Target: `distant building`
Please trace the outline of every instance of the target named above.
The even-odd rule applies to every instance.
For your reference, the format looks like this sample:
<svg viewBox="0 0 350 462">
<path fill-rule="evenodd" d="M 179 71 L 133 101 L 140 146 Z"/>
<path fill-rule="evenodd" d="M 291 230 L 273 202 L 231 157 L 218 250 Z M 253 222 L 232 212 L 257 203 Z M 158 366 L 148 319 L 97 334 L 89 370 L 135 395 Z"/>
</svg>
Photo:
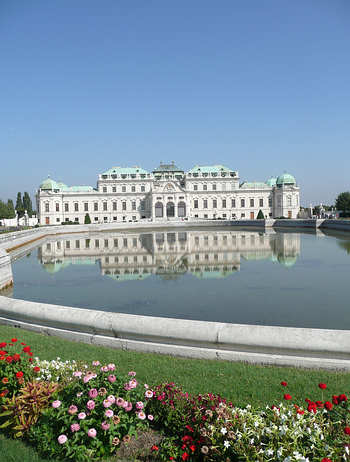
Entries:
<svg viewBox="0 0 350 462">
<path fill-rule="evenodd" d="M 299 189 L 293 176 L 285 173 L 276 178 L 271 178 L 265 182 L 240 182 L 238 172 L 221 165 L 205 166 L 196 166 L 186 173 L 174 164 L 161 164 L 151 173 L 139 167 L 124 168 L 114 167 L 99 175 L 96 188 L 89 186 L 68 186 L 49 177 L 40 184 L 36 197 L 39 222 L 43 225 L 58 224 L 62 222 L 73 222 L 84 223 L 85 215 L 89 214 L 92 223 L 108 223 L 134 221 L 142 219 L 150 219 L 154 221 L 188 219 L 256 219 L 260 209 L 265 218 L 283 217 L 296 219 L 300 208 Z"/>
</svg>

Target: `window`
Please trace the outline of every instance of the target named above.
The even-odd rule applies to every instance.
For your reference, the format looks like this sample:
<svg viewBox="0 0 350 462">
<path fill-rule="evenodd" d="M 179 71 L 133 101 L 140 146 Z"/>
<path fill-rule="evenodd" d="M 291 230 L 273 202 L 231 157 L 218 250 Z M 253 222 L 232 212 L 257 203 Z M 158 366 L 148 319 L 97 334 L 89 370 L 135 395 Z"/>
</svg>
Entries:
<svg viewBox="0 0 350 462">
<path fill-rule="evenodd" d="M 98 217 L 94 217 L 94 221 L 98 221 Z"/>
<path fill-rule="evenodd" d="M 208 208 L 208 202 L 205 198 L 205 200 L 203 200 L 203 208 Z"/>
<path fill-rule="evenodd" d="M 199 236 L 196 236 L 195 239 L 195 245 L 198 246 L 199 246 Z"/>
<path fill-rule="evenodd" d="M 59 203 L 56 203 L 56 212 L 59 212 Z"/>
<path fill-rule="evenodd" d="M 78 203 L 74 203 L 74 211 L 77 211 L 75 212 L 79 211 L 79 204 Z"/>
<path fill-rule="evenodd" d="M 116 211 L 117 209 L 117 202 L 113 202 L 113 211 Z"/>
<path fill-rule="evenodd" d="M 78 249 L 80 248 L 80 242 L 81 241 L 77 240 L 75 242 L 75 248 Z"/>
<path fill-rule="evenodd" d="M 112 188 L 112 192 L 115 193 L 116 193 L 116 186 L 113 186 Z"/>
<path fill-rule="evenodd" d="M 140 207 L 141 211 L 144 211 L 145 209 L 145 200 L 141 200 L 140 203 Z"/>
<path fill-rule="evenodd" d="M 94 203 L 94 211 L 98 211 L 98 203 Z"/>
<path fill-rule="evenodd" d="M 46 245 L 46 249 L 47 251 L 51 251 L 51 243 L 47 243 Z"/>
<path fill-rule="evenodd" d="M 124 200 L 122 203 L 122 210 L 125 211 L 126 209 L 126 203 Z"/>
<path fill-rule="evenodd" d="M 250 199 L 250 207 L 254 207 L 254 199 Z"/>
<path fill-rule="evenodd" d="M 292 205 L 292 197 L 291 196 L 287 196 L 287 206 L 291 207 Z"/>
<path fill-rule="evenodd" d="M 128 242 L 127 238 L 124 238 L 123 241 L 123 246 L 127 248 L 128 244 Z"/>
<path fill-rule="evenodd" d="M 88 249 L 89 249 L 90 245 L 90 239 L 86 239 L 85 242 L 85 248 Z"/>
<path fill-rule="evenodd" d="M 79 222 L 79 218 L 77 217 L 75 217 L 75 222 Z"/>
<path fill-rule="evenodd" d="M 136 210 L 136 201 L 132 201 L 132 209 L 133 211 Z"/>
<path fill-rule="evenodd" d="M 49 203 L 45 203 L 45 212 L 49 212 Z"/>
<path fill-rule="evenodd" d="M 137 246 L 137 238 L 133 238 L 133 247 L 136 248 Z"/>
<path fill-rule="evenodd" d="M 263 199 L 259 199 L 259 207 L 263 207 L 264 206 L 264 202 Z"/>
<path fill-rule="evenodd" d="M 126 186 L 122 186 L 122 192 L 126 192 Z"/>
<path fill-rule="evenodd" d="M 241 199 L 241 207 L 244 208 L 245 206 L 245 199 Z"/>
<path fill-rule="evenodd" d="M 70 249 L 70 241 L 65 241 L 65 245 L 66 249 Z"/>
<path fill-rule="evenodd" d="M 108 239 L 105 239 L 104 242 L 104 247 L 107 248 L 108 248 L 108 243 L 109 245 Z"/>
<path fill-rule="evenodd" d="M 134 186 L 132 186 L 131 189 L 132 192 L 135 192 L 136 191 L 136 187 Z"/>
<path fill-rule="evenodd" d="M 241 213 L 241 218 L 245 218 L 245 213 Z"/>
<path fill-rule="evenodd" d="M 204 184 L 203 186 L 203 190 L 206 191 L 207 191 L 207 184 Z"/>
<path fill-rule="evenodd" d="M 70 204 L 66 203 L 64 205 L 65 212 L 68 212 L 69 210 L 69 205 Z"/>
<path fill-rule="evenodd" d="M 107 191 L 107 187 L 103 187 L 103 192 L 106 193 Z"/>
<path fill-rule="evenodd" d="M 88 203 L 84 203 L 84 211 L 86 211 L 87 213 L 88 209 Z"/>
<path fill-rule="evenodd" d="M 217 187 L 216 189 L 216 184 L 213 184 L 212 186 L 212 190 L 215 191 L 216 191 Z"/>
<path fill-rule="evenodd" d="M 272 198 L 270 197 L 268 201 L 269 205 L 269 207 L 272 207 Z"/>
<path fill-rule="evenodd" d="M 99 248 L 99 241 L 97 238 L 95 241 L 95 248 Z"/>
<path fill-rule="evenodd" d="M 194 208 L 198 208 L 198 200 L 194 200 Z"/>
<path fill-rule="evenodd" d="M 236 207 L 236 201 L 237 200 L 233 199 L 231 201 L 231 207 L 234 208 Z"/>
<path fill-rule="evenodd" d="M 217 201 L 215 198 L 213 201 L 213 208 L 217 208 Z"/>
<path fill-rule="evenodd" d="M 107 202 L 103 202 L 103 211 L 107 211 Z"/>
<path fill-rule="evenodd" d="M 145 186 L 143 185 L 141 185 L 141 192 L 145 192 Z"/>
<path fill-rule="evenodd" d="M 117 248 L 118 248 L 118 239 L 114 239 L 114 247 Z"/>
<path fill-rule="evenodd" d="M 198 185 L 195 184 L 193 187 L 193 188 L 196 192 L 198 189 Z"/>
<path fill-rule="evenodd" d="M 226 199 L 223 199 L 222 202 L 222 208 L 226 208 Z"/>
</svg>

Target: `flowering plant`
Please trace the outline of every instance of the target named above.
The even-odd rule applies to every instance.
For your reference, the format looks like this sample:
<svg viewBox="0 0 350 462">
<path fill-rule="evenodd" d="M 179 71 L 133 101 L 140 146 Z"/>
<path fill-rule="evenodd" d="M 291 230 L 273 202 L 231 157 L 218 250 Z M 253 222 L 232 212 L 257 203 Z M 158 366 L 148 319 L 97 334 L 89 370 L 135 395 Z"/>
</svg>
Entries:
<svg viewBox="0 0 350 462">
<path fill-rule="evenodd" d="M 44 411 L 42 416 L 37 425 L 30 430 L 29 438 L 38 448 L 41 452 L 47 455 L 64 459 L 71 457 L 78 461 L 85 461 L 89 458 L 93 459 L 111 454 L 119 448 L 121 442 L 128 442 L 132 436 L 136 434 L 139 429 L 146 429 L 152 416 L 146 413 L 147 403 L 147 389 L 136 380 L 134 371 L 125 377 L 116 373 L 114 364 L 110 364 L 100 367 L 99 362 L 95 361 L 89 371 L 73 371 L 74 380 L 66 385 L 64 389 L 55 394 L 51 407 Z"/>
<path fill-rule="evenodd" d="M 0 405 L 5 401 L 6 397 L 9 397 L 13 395 L 29 380 L 40 371 L 39 367 L 33 365 L 33 354 L 30 347 L 23 342 L 19 342 L 17 338 L 12 338 L 10 342 L 0 342 Z"/>
</svg>

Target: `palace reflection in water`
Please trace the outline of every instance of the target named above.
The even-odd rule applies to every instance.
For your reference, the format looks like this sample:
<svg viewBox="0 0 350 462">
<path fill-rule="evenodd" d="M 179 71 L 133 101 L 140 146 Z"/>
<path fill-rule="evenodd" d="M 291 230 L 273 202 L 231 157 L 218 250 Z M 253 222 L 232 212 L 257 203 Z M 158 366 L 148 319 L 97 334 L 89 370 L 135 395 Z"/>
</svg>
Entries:
<svg viewBox="0 0 350 462">
<path fill-rule="evenodd" d="M 123 232 L 96 233 L 84 236 L 72 235 L 53 240 L 49 239 L 38 249 L 38 258 L 45 270 L 53 274 L 71 265 L 87 265 L 99 262 L 102 275 L 109 276 L 117 281 L 134 280 L 142 280 L 153 274 L 165 279 L 175 279 L 186 273 L 190 273 L 200 278 L 222 278 L 240 270 L 241 260 L 271 260 L 288 267 L 294 265 L 300 252 L 300 233 L 276 233 L 272 230 L 266 233 L 250 231 L 221 229 L 209 230 L 183 230 L 177 231 L 169 230 L 140 233 L 132 232 Z"/>
</svg>

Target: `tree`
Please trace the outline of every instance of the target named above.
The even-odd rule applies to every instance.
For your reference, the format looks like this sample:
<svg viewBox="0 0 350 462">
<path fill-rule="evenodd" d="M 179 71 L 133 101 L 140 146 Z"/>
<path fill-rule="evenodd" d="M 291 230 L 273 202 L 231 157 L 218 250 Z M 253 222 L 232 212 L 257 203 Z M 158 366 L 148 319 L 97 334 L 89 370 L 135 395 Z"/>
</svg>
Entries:
<svg viewBox="0 0 350 462">
<path fill-rule="evenodd" d="M 8 217 L 6 218 L 15 218 L 16 216 L 15 210 L 14 207 L 13 202 L 10 198 L 7 203 L 8 213 Z"/>
<path fill-rule="evenodd" d="M 32 207 L 32 202 L 28 193 L 26 192 L 24 192 L 23 199 L 23 206 L 25 211 L 26 209 L 29 217 L 32 216 L 33 212 Z"/>
<path fill-rule="evenodd" d="M 18 192 L 17 194 L 16 205 L 16 209 L 19 216 L 23 216 L 24 214 L 24 208 L 21 195 L 21 192 Z"/>
<path fill-rule="evenodd" d="M 350 213 L 350 193 L 349 191 L 347 192 L 343 192 L 338 195 L 335 202 L 335 206 L 338 211 L 343 211 L 345 216 L 346 215 L 349 213 Z"/>
<path fill-rule="evenodd" d="M 84 224 L 91 224 L 91 219 L 88 213 L 85 215 L 84 222 Z"/>
<path fill-rule="evenodd" d="M 257 219 L 265 219 L 264 215 L 261 209 L 260 209 L 257 216 Z"/>
</svg>

